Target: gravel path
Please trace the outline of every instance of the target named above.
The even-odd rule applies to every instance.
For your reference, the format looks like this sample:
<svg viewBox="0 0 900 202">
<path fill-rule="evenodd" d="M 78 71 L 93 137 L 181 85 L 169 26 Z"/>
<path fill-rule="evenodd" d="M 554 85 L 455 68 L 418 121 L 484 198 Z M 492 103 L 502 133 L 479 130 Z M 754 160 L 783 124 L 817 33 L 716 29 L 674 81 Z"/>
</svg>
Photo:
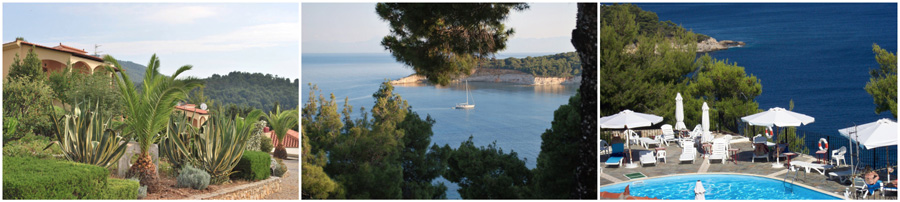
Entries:
<svg viewBox="0 0 900 202">
<path fill-rule="evenodd" d="M 299 163 L 298 159 L 291 157 L 291 158 L 283 160 L 283 162 L 288 168 L 287 178 L 282 179 L 281 190 L 266 197 L 265 199 L 291 200 L 299 200 L 299 194 L 300 196 L 299 187 Z"/>
</svg>

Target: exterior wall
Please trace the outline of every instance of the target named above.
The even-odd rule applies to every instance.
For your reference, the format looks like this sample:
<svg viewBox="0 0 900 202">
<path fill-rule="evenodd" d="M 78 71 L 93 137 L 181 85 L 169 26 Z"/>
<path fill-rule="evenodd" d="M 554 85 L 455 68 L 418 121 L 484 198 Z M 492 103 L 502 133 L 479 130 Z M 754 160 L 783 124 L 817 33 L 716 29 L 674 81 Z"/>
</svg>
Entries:
<svg viewBox="0 0 900 202">
<path fill-rule="evenodd" d="M 209 119 L 209 115 L 207 114 L 202 114 L 190 111 L 182 110 L 181 111 L 185 113 L 185 115 L 192 118 L 191 124 L 195 127 L 198 127 L 204 123 Z M 179 110 L 181 109 L 177 109 L 175 110 Z"/>
<path fill-rule="evenodd" d="M 35 52 L 42 61 L 52 61 L 60 63 L 64 65 L 68 63 L 73 64 L 73 67 L 78 67 L 92 74 L 96 68 L 101 66 L 103 62 L 93 60 L 73 55 L 72 53 L 60 51 L 55 49 L 51 49 L 40 47 L 35 47 Z M 8 75 L 16 54 L 18 53 L 20 60 L 24 60 L 32 46 L 16 41 L 4 44 L 3 49 L 3 65 L 2 80 L 6 81 Z"/>
</svg>

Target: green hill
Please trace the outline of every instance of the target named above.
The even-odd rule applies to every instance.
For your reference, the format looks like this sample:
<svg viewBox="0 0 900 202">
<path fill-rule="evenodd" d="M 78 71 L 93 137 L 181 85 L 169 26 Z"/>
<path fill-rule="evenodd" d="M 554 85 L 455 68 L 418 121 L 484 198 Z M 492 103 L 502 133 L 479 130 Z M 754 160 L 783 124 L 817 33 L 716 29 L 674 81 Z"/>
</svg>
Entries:
<svg viewBox="0 0 900 202">
<path fill-rule="evenodd" d="M 141 83 L 147 68 L 146 66 L 129 61 L 118 60 L 119 64 L 124 67 L 123 68 L 128 76 L 135 84 L 140 83 Z"/>
<path fill-rule="evenodd" d="M 550 55 L 535 57 L 515 58 L 511 57 L 506 59 L 491 59 L 483 63 L 482 64 L 481 68 L 498 69 L 508 69 L 517 70 L 537 76 L 546 77 L 573 77 L 581 74 L 581 63 L 578 55 L 574 52 L 567 52 Z"/>
<path fill-rule="evenodd" d="M 275 102 L 279 102 L 283 109 L 289 109 L 298 107 L 299 93 L 299 79 L 292 80 L 270 74 L 239 72 L 235 71 L 225 75 L 221 75 L 215 74 L 210 77 L 205 79 L 206 83 L 204 91 L 204 95 L 214 100 L 217 103 L 222 104 L 233 103 L 237 105 L 247 105 L 262 110 L 269 111 Z"/>
</svg>

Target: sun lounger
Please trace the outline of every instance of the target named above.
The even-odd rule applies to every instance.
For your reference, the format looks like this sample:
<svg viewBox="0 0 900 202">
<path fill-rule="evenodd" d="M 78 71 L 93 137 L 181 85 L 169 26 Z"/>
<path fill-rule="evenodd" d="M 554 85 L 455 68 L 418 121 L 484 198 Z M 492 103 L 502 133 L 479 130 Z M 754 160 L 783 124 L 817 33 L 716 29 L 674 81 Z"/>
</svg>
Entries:
<svg viewBox="0 0 900 202">
<path fill-rule="evenodd" d="M 721 161 L 723 165 L 727 159 L 728 155 L 727 154 L 727 147 L 725 142 L 726 141 L 721 139 L 717 139 L 712 146 L 712 150 L 711 154 L 707 160 L 708 160 L 708 162 L 714 159 L 718 160 L 722 160 Z"/>
<path fill-rule="evenodd" d="M 652 145 L 656 145 L 656 147 L 658 147 L 662 144 L 661 143 L 659 140 L 655 140 L 650 138 L 643 137 L 639 139 L 641 142 L 642 146 L 649 149 L 650 147 L 648 146 Z"/>
<path fill-rule="evenodd" d="M 795 167 L 805 168 L 806 173 L 808 173 L 812 170 L 814 170 L 818 172 L 823 175 L 825 175 L 825 170 L 834 168 L 834 166 L 825 164 L 820 164 L 808 162 L 796 161 L 792 161 L 791 164 L 792 170 L 796 170 Z"/>
<path fill-rule="evenodd" d="M 650 151 L 641 151 L 640 154 L 640 162 L 643 167 L 646 164 L 652 164 L 656 165 L 657 161 L 656 157 L 652 154 L 654 153 Z"/>
<path fill-rule="evenodd" d="M 867 184 L 863 178 L 862 178 L 856 177 L 858 178 L 854 178 L 854 186 L 858 194 L 862 195 L 862 198 L 865 199 L 870 195 L 874 195 L 874 192 L 879 191 L 883 193 L 884 186 L 881 180 L 876 181 L 876 183 L 871 185 Z"/>
<path fill-rule="evenodd" d="M 696 156 L 697 155 L 696 148 L 692 147 L 687 147 L 683 148 L 683 151 L 679 158 L 679 161 L 683 162 L 684 161 L 691 161 L 692 165 L 695 162 Z"/>
<path fill-rule="evenodd" d="M 849 178 L 852 174 L 852 170 L 850 169 L 846 170 L 845 170 L 830 172 L 828 173 L 828 177 L 831 179 L 837 178 L 838 181 L 842 183 L 848 183 L 849 179 Z M 857 171 L 855 172 L 859 173 L 862 171 Z"/>
<path fill-rule="evenodd" d="M 668 142 L 678 142 L 678 138 L 677 138 L 675 133 L 671 125 L 667 124 L 665 124 L 661 126 L 662 134 L 662 140 L 666 145 L 667 146 L 669 145 Z"/>
<path fill-rule="evenodd" d="M 622 143 L 612 144 L 612 152 L 613 152 L 610 156 L 605 162 L 606 166 L 614 165 L 618 165 L 620 167 L 622 166 L 625 155 L 624 152 L 624 144 Z"/>
</svg>

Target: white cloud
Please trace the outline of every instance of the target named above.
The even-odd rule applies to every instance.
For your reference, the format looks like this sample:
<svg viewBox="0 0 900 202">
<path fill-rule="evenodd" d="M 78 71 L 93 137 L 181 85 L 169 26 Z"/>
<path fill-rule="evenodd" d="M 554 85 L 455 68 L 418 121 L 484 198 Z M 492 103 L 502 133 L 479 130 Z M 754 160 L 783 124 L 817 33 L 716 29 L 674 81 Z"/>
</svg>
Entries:
<svg viewBox="0 0 900 202">
<path fill-rule="evenodd" d="M 273 24 L 267 24 L 242 27 L 230 32 L 191 39 L 159 40 L 132 41 L 118 42 L 102 42 L 104 53 L 115 55 L 148 55 L 159 52 L 178 53 L 195 53 L 202 52 L 235 51 L 253 48 L 258 48 L 282 46 L 297 46 L 299 33 L 299 23 L 275 23 Z M 76 47 L 94 47 L 90 44 L 73 43 L 71 44 Z"/>
</svg>

